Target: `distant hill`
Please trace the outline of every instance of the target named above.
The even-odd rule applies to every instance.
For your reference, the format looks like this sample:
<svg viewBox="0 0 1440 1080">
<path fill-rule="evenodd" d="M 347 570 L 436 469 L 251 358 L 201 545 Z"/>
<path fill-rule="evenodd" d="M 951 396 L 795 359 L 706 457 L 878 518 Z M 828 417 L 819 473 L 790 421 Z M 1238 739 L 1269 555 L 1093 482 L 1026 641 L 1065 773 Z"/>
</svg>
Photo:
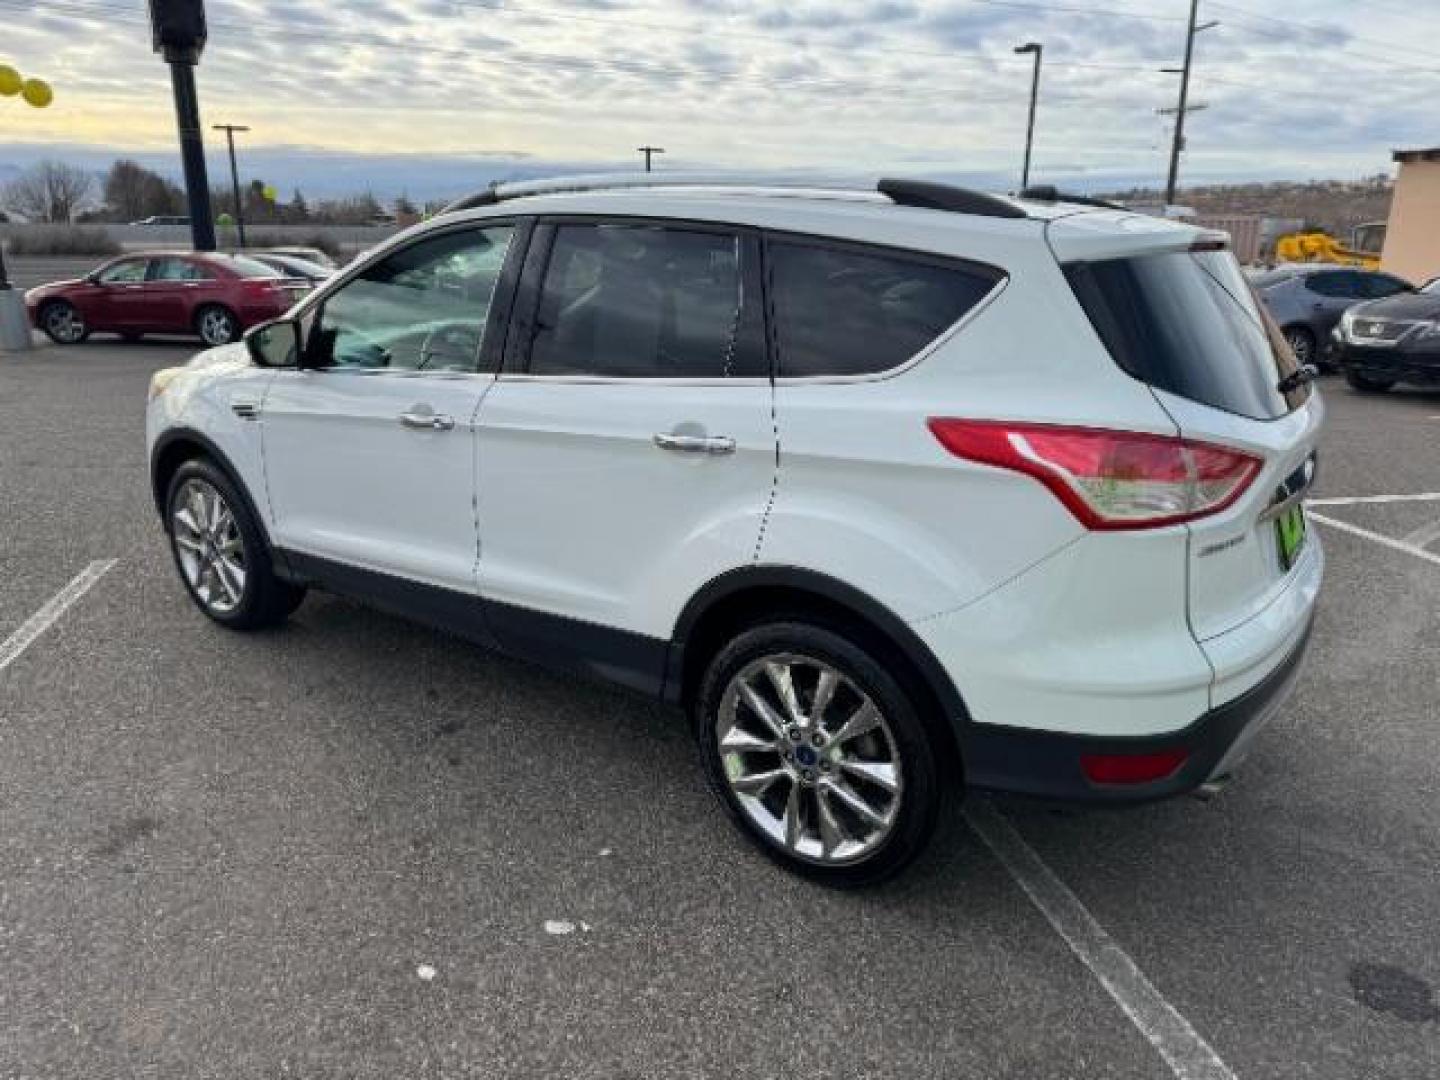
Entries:
<svg viewBox="0 0 1440 1080">
<path fill-rule="evenodd" d="M 1303 219 L 1339 236 L 1346 236 L 1355 224 L 1387 220 L 1393 191 L 1393 179 L 1384 174 L 1362 180 L 1352 181 L 1269 182 L 1199 186 L 1181 189 L 1177 197 L 1178 204 L 1192 207 L 1201 215 L 1249 215 Z M 1164 193 L 1154 189 L 1137 188 L 1109 193 L 1103 197 L 1121 202 L 1162 202 Z"/>
</svg>

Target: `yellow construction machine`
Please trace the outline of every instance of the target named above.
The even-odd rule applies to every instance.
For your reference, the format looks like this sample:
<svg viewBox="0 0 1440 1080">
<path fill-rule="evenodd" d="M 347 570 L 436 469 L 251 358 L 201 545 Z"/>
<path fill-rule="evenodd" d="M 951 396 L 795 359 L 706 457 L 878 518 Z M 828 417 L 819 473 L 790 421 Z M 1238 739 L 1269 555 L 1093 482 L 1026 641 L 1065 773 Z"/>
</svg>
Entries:
<svg viewBox="0 0 1440 1080">
<path fill-rule="evenodd" d="M 1350 245 L 1343 245 L 1334 237 L 1322 230 L 1299 231 L 1280 236 L 1275 242 L 1275 258 L 1277 262 L 1318 262 L 1357 266 L 1372 270 L 1379 268 L 1386 226 L 1386 222 L 1368 222 L 1353 228 Z"/>
</svg>

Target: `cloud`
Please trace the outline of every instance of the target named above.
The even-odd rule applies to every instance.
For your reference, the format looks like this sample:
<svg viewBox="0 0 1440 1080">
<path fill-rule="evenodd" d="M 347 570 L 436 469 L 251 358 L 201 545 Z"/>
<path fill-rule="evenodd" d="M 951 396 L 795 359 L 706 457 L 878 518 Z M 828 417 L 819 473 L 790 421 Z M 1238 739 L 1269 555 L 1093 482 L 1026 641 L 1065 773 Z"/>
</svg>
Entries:
<svg viewBox="0 0 1440 1080">
<path fill-rule="evenodd" d="M 1052 12 L 1042 0 L 346 0 L 210 0 L 211 40 L 199 73 L 205 119 L 251 124 L 243 154 L 282 184 L 356 184 L 355 169 L 390 178 L 405 168 L 459 161 L 458 177 L 486 152 L 506 155 L 507 168 L 630 160 L 630 147 L 655 140 L 672 150 L 666 160 L 740 167 L 877 169 L 905 164 L 969 175 L 1008 176 L 1018 156 L 1029 90 L 1030 58 L 1011 53 L 1022 40 L 1045 42 L 1035 166 L 1039 177 L 1161 174 L 1167 123 L 1155 110 L 1174 103 L 1176 79 L 1156 69 L 1177 63 L 1183 46 L 1183 10 L 1170 0 L 1071 0 Z M 1440 8 L 1408 11 L 1329 0 L 1262 12 L 1256 0 L 1212 5 L 1221 25 L 1198 42 L 1195 92 L 1211 108 L 1193 117 L 1186 169 L 1357 175 L 1386 167 L 1390 145 L 1434 141 L 1427 75 L 1437 66 L 1422 44 L 1440 33 Z M 151 52 L 143 6 L 122 7 L 111 0 L 69 0 L 5 15 L 8 61 L 50 79 L 58 91 L 55 108 L 9 118 L 24 125 L 0 153 L 0 165 L 16 159 L 19 142 L 90 147 L 99 155 L 136 151 L 173 163 L 174 123 L 166 71 Z M 419 194 L 419 175 L 403 186 Z"/>
</svg>

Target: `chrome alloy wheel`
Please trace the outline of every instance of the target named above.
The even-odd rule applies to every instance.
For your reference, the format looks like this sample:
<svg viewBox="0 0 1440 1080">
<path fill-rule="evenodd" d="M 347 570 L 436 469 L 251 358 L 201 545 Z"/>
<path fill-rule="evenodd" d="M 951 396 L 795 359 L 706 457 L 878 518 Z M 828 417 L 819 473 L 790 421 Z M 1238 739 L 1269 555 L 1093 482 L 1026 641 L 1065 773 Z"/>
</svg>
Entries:
<svg viewBox="0 0 1440 1080">
<path fill-rule="evenodd" d="M 226 616 L 239 606 L 244 596 L 247 576 L 246 553 L 235 516 L 219 491 L 204 480 L 188 479 L 177 493 L 172 514 L 172 538 L 178 560 L 188 583 L 196 596 L 210 612 Z"/>
<path fill-rule="evenodd" d="M 44 328 L 54 341 L 63 344 L 73 344 L 82 340 L 86 332 L 86 326 L 83 318 L 75 307 L 67 303 L 58 303 L 47 309 L 44 316 Z"/>
<path fill-rule="evenodd" d="M 213 307 L 204 311 L 200 317 L 198 329 L 201 337 L 209 345 L 216 346 L 228 344 L 236 338 L 236 329 L 233 318 L 226 311 Z"/>
<path fill-rule="evenodd" d="M 726 779 L 745 817 L 773 842 L 792 856 L 823 866 L 851 863 L 873 852 L 891 832 L 901 805 L 903 781 L 897 742 L 879 706 L 859 687 L 829 663 L 796 654 L 776 654 L 753 661 L 735 675 L 725 689 L 716 720 L 715 735 Z"/>
</svg>

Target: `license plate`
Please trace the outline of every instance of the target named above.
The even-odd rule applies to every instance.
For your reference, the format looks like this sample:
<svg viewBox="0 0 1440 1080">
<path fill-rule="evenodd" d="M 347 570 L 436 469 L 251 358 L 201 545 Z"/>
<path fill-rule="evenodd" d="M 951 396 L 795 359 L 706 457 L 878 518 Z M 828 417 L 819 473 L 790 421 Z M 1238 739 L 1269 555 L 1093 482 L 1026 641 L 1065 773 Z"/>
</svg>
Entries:
<svg viewBox="0 0 1440 1080">
<path fill-rule="evenodd" d="M 1275 521 L 1277 548 L 1281 569 L 1288 572 L 1295 564 L 1304 545 L 1307 532 L 1307 524 L 1303 511 L 1303 506 L 1297 503 Z"/>
</svg>

